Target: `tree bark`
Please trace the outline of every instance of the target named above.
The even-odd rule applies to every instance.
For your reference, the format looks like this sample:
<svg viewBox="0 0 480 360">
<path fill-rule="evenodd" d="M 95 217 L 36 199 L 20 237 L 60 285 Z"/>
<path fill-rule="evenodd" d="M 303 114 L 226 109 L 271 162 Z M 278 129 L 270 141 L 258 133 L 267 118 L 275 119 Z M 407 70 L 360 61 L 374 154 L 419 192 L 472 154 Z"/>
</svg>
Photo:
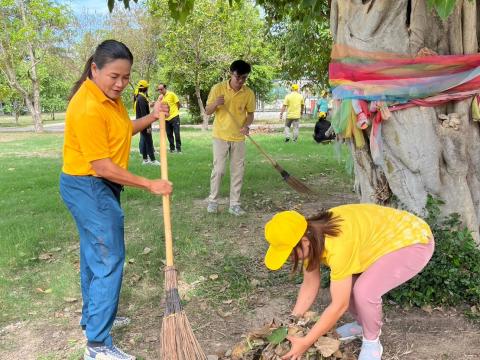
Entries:
<svg viewBox="0 0 480 360">
<path fill-rule="evenodd" d="M 465 225 L 471 230 L 476 242 L 480 245 L 479 229 L 480 209 L 480 135 L 478 123 L 472 121 L 470 110 L 471 99 L 432 108 L 418 107 L 392 112 L 392 118 L 382 124 L 383 154 L 384 164 L 378 167 L 373 163 L 368 147 L 361 149 L 352 148 L 357 188 L 362 202 L 391 202 L 393 194 L 405 208 L 423 215 L 428 193 L 446 202 L 442 209 L 444 215 L 456 212 L 460 214 Z M 362 0 L 333 0 L 331 6 L 331 30 L 335 43 L 345 44 L 365 51 L 383 51 L 414 55 L 424 46 L 440 54 L 469 54 L 478 52 L 477 34 L 479 34 L 477 1 L 457 0 L 456 8 L 447 20 L 442 21 L 434 11 L 427 8 L 426 0 Z M 458 113 L 461 123 L 458 130 L 442 127 L 437 115 Z"/>
<path fill-rule="evenodd" d="M 27 42 L 28 51 L 29 59 L 31 66 L 29 70 L 29 75 L 32 85 L 32 97 L 27 96 L 25 99 L 28 107 L 32 116 L 34 128 L 36 132 L 43 132 L 43 125 L 41 117 L 40 94 L 40 82 L 37 75 L 37 67 L 36 69 L 37 61 L 33 46 L 31 42 Z M 27 18 L 26 14 L 25 5 L 23 1 L 19 1 L 22 20 L 25 28 L 28 28 Z"/>
<path fill-rule="evenodd" d="M 195 87 L 195 93 L 198 105 L 200 110 L 200 114 L 202 119 L 202 130 L 204 130 L 204 131 L 208 129 L 209 116 L 206 114 L 205 109 L 201 96 L 200 88 L 198 84 L 196 84 Z"/>
</svg>

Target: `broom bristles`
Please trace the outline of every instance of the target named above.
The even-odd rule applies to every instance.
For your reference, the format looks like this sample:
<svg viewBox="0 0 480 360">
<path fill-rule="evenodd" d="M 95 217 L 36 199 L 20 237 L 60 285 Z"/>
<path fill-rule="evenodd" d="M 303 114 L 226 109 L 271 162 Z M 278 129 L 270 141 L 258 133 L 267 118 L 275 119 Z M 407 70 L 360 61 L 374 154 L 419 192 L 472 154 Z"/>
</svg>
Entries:
<svg viewBox="0 0 480 360">
<path fill-rule="evenodd" d="M 274 167 L 281 175 L 284 181 L 293 189 L 299 193 L 308 194 L 316 194 L 315 191 L 314 191 L 298 179 L 291 175 L 279 165 L 276 163 Z"/>
<path fill-rule="evenodd" d="M 177 273 L 175 267 L 166 267 L 165 272 L 165 281 L 166 305 L 160 337 L 161 345 L 161 360 L 206 360 L 207 358 L 196 338 L 186 315 L 182 308 L 178 292 L 177 279 Z"/>
</svg>

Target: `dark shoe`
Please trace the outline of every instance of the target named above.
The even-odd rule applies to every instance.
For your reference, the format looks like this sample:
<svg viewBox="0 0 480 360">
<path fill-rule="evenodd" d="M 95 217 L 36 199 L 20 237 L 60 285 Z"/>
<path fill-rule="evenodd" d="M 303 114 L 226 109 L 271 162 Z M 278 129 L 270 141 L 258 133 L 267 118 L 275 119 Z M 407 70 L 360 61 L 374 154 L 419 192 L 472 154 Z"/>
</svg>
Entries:
<svg viewBox="0 0 480 360">
<path fill-rule="evenodd" d="M 285 142 L 289 142 L 290 140 L 291 139 L 287 138 L 286 137 Z"/>
</svg>

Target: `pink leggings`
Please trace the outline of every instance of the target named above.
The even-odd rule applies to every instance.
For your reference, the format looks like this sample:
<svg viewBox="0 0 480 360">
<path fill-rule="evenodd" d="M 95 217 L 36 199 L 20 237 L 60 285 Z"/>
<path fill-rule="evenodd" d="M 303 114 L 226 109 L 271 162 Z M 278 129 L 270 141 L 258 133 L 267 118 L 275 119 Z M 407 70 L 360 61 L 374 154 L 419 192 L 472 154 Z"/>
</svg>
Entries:
<svg viewBox="0 0 480 360">
<path fill-rule="evenodd" d="M 392 289 L 406 282 L 420 272 L 426 265 L 429 261 L 434 251 L 434 242 L 433 239 L 427 244 L 416 244 L 406 247 L 385 255 L 372 264 L 369 268 L 362 273 L 353 276 L 352 289 L 349 310 L 363 329 L 364 338 L 368 340 L 374 340 L 379 336 L 382 325 L 382 296 Z"/>
</svg>

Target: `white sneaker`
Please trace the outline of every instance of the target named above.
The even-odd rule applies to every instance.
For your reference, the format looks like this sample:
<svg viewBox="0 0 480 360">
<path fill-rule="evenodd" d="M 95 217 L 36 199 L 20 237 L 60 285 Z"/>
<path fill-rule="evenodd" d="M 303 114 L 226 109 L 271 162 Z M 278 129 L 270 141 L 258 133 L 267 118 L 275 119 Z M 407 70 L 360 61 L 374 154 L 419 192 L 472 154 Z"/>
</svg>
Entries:
<svg viewBox="0 0 480 360">
<path fill-rule="evenodd" d="M 241 205 L 232 205 L 234 206 L 230 206 L 229 211 L 230 214 L 237 216 L 241 216 L 246 214 L 246 212 L 239 206 Z"/>
<path fill-rule="evenodd" d="M 342 341 L 346 341 L 353 340 L 357 338 L 362 338 L 363 336 L 363 330 L 361 326 L 359 325 L 357 321 L 349 323 L 348 323 L 341 326 L 336 329 L 336 331 L 339 336 L 339 340 Z"/>
<path fill-rule="evenodd" d="M 209 213 L 218 213 L 218 204 L 215 202 L 208 202 L 207 211 Z"/>
<path fill-rule="evenodd" d="M 364 338 L 363 338 L 361 350 L 359 355 L 358 360 L 381 360 L 382 355 L 383 351 L 383 347 L 380 342 L 378 338 L 374 340 L 368 340 Z"/>
<path fill-rule="evenodd" d="M 142 163 L 142 165 L 149 165 L 150 163 L 151 162 L 147 159 L 144 159 Z"/>
<path fill-rule="evenodd" d="M 155 166 L 160 166 L 160 162 L 157 160 L 153 160 L 152 162 L 151 160 L 149 164 Z"/>
<path fill-rule="evenodd" d="M 127 354 L 114 345 L 110 347 L 104 346 L 97 346 L 95 347 L 91 346 L 87 346 L 84 353 L 84 360 L 136 360 L 135 356 Z"/>
</svg>

